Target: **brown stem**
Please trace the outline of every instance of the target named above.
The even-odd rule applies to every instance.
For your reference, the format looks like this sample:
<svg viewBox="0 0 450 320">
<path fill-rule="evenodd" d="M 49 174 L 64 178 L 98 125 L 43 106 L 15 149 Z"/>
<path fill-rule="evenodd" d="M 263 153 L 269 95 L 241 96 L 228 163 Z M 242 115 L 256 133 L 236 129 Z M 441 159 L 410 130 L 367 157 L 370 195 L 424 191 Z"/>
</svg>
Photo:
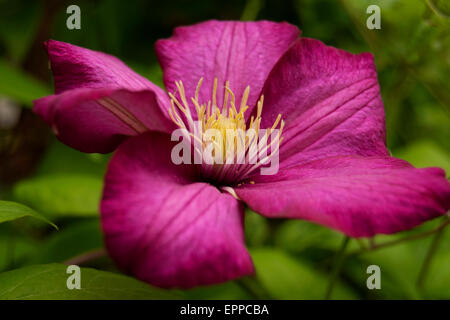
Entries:
<svg viewBox="0 0 450 320">
<path fill-rule="evenodd" d="M 64 264 L 69 265 L 81 265 L 89 261 L 97 259 L 106 256 L 107 254 L 104 248 L 99 248 L 101 249 L 96 249 L 86 252 L 82 254 L 69 259 L 63 262 Z"/>
<path fill-rule="evenodd" d="M 405 237 L 403 238 L 385 242 L 380 244 L 373 244 L 373 245 L 370 250 L 359 249 L 352 252 L 348 253 L 348 256 L 351 256 L 369 252 L 383 248 L 384 248 L 405 242 L 413 240 L 416 240 L 421 238 L 426 237 L 442 230 L 449 224 L 450 224 L 450 219 L 447 219 L 446 221 L 437 227 L 431 230 L 424 232 Z"/>
</svg>

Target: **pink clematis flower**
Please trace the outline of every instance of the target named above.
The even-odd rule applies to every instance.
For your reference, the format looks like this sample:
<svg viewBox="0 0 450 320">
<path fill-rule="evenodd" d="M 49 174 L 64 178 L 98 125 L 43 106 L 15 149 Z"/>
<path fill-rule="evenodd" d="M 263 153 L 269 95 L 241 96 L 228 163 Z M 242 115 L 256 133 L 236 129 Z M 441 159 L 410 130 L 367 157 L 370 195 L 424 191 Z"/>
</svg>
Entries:
<svg viewBox="0 0 450 320">
<path fill-rule="evenodd" d="M 162 68 L 167 92 L 135 73 L 115 57 L 53 40 L 46 42 L 55 82 L 55 95 L 35 100 L 34 111 L 48 123 L 62 142 L 81 151 L 106 153 L 116 150 L 107 170 L 101 208 L 101 220 L 107 249 L 120 268 L 151 284 L 163 287 L 187 287 L 221 282 L 254 273 L 254 268 L 244 242 L 244 204 L 266 217 L 305 219 L 340 231 L 352 237 L 365 237 L 381 233 L 388 234 L 411 228 L 425 221 L 446 213 L 450 206 L 450 185 L 443 170 L 436 168 L 416 169 L 406 162 L 391 157 L 385 145 L 385 116 L 372 54 L 366 53 L 355 55 L 326 45 L 315 39 L 300 38 L 300 30 L 288 23 L 208 21 L 191 26 L 176 28 L 173 37 L 156 42 L 156 52 Z M 223 175 L 209 175 L 210 169 L 225 170 L 224 165 L 174 164 L 170 155 L 176 142 L 171 141 L 171 133 L 180 126 L 189 128 L 190 120 L 208 121 L 212 118 L 217 128 L 257 127 L 263 129 L 274 125 L 282 130 L 283 141 L 279 145 L 280 169 L 275 175 L 261 175 L 258 170 L 251 172 L 229 165 Z M 233 111 L 222 103 L 228 94 L 243 105 L 241 109 Z M 219 112 L 212 116 L 204 107 L 209 101 Z"/>
</svg>

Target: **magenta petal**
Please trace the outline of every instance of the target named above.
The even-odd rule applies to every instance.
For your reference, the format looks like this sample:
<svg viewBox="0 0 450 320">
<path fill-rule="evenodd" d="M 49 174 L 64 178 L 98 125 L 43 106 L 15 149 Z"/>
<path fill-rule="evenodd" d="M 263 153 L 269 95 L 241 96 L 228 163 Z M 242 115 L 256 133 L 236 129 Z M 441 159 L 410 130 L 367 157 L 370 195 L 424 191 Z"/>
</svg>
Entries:
<svg viewBox="0 0 450 320">
<path fill-rule="evenodd" d="M 351 155 L 376 156 L 388 156 L 389 154 L 385 146 L 385 118 L 382 100 L 380 94 L 376 71 L 372 55 L 368 53 L 356 55 L 328 46 L 317 40 L 302 38 L 295 43 L 279 61 L 270 74 L 263 90 L 264 98 L 264 107 L 262 115 L 262 127 L 270 127 L 278 114 L 282 114 L 286 126 L 283 134 L 284 140 L 280 149 L 280 155 L 283 165 L 303 163 L 328 156 Z"/>
<path fill-rule="evenodd" d="M 379 233 L 389 234 L 411 228 L 425 221 L 446 213 L 450 206 L 450 185 L 445 176 L 444 171 L 438 168 L 415 169 L 403 160 L 391 158 L 336 157 L 313 161 L 308 164 L 281 170 L 276 176 L 259 176 L 254 185 L 245 185 L 236 189 L 237 195 L 255 211 L 269 217 L 299 218 L 315 222 L 341 231 L 352 237 L 372 236 Z"/>
<path fill-rule="evenodd" d="M 287 23 L 277 23 L 266 21 L 252 22 L 218 21 L 213 20 L 186 27 L 180 27 L 176 28 L 172 37 L 164 40 L 159 40 L 156 44 L 156 50 L 159 60 L 164 72 L 164 81 L 167 91 L 174 92 L 176 88 L 174 82 L 182 79 L 188 97 L 193 96 L 199 79 L 204 76 L 203 84 L 200 92 L 201 101 L 207 101 L 211 99 L 214 78 L 217 77 L 219 85 L 218 100 L 221 106 L 225 81 L 230 80 L 230 86 L 239 102 L 245 88 L 250 85 L 250 96 L 248 102 L 249 106 L 254 106 L 264 82 L 273 66 L 281 56 L 298 37 L 301 32 L 296 27 Z"/>
<path fill-rule="evenodd" d="M 122 61 L 115 57 L 101 52 L 91 50 L 55 40 L 48 40 L 45 44 L 49 58 L 55 85 L 55 93 L 57 94 L 68 90 L 82 88 L 108 88 L 136 90 L 140 90 L 149 89 L 154 91 L 157 96 L 165 96 L 165 92 L 160 88 L 135 72 L 125 65 Z"/>
<path fill-rule="evenodd" d="M 125 138 L 139 134 L 148 130 L 155 130 L 165 132 L 170 132 L 174 126 L 167 115 L 167 111 L 158 102 L 154 91 L 146 90 L 133 92 L 123 89 L 74 89 L 55 95 L 45 97 L 34 101 L 34 112 L 41 116 L 45 122 L 50 125 L 58 138 L 67 145 L 84 152 L 108 153 L 114 150 Z"/>
<path fill-rule="evenodd" d="M 228 194 L 221 193 L 217 188 L 205 183 L 195 182 L 194 166 L 171 164 L 170 153 L 173 145 L 168 135 L 151 132 L 128 140 L 120 146 L 112 159 L 107 172 L 101 210 L 102 223 L 107 249 L 120 268 L 151 284 L 163 287 L 179 287 L 186 288 L 198 285 L 218 283 L 253 273 L 253 265 L 244 243 L 243 218 L 243 205 Z"/>
<path fill-rule="evenodd" d="M 60 140 L 72 147 L 84 152 L 94 152 L 105 153 L 113 151 L 126 137 L 136 135 L 148 130 L 154 130 L 168 132 L 174 128 L 173 123 L 169 120 L 168 111 L 170 104 L 167 94 L 160 88 L 134 72 L 118 59 L 109 55 L 54 40 L 50 40 L 45 43 L 54 77 L 56 95 L 45 97 L 34 101 L 34 111 L 44 119 L 51 127 Z"/>
</svg>

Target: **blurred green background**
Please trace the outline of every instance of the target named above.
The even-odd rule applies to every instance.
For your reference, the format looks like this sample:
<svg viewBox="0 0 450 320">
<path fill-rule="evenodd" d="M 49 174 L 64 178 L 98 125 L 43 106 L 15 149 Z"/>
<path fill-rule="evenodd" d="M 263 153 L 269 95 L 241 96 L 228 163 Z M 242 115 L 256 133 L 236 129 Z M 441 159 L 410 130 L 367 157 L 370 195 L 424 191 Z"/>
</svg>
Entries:
<svg viewBox="0 0 450 320">
<path fill-rule="evenodd" d="M 97 257 L 82 265 L 107 271 L 87 270 L 83 279 L 90 279 L 88 290 L 70 291 L 65 288 L 66 272 L 62 263 L 87 252 L 95 257 L 102 244 L 98 210 L 103 176 L 109 155 L 82 154 L 59 143 L 47 127 L 31 112 L 32 100 L 53 93 L 51 75 L 42 42 L 51 38 L 116 55 L 139 73 L 162 86 L 161 71 L 154 54 L 154 41 L 170 36 L 174 27 L 210 19 L 287 21 L 298 26 L 306 37 L 318 38 L 327 44 L 356 53 L 369 51 L 374 54 L 386 112 L 387 143 L 392 155 L 408 160 L 417 167 L 439 166 L 450 172 L 450 2 L 445 0 L 299 0 L 277 1 L 264 0 L 232 1 L 189 0 L 165 1 L 114 0 L 94 1 L 10 1 L 0 0 L 0 200 L 0 238 L 0 299 L 9 298 L 174 298 L 222 299 L 270 298 L 281 299 L 324 299 L 331 275 L 336 268 L 335 256 L 344 238 L 342 234 L 302 221 L 266 220 L 251 212 L 246 214 L 246 237 L 257 271 L 256 277 L 243 279 L 216 286 L 198 288 L 186 291 L 168 291 L 155 289 L 128 277 L 120 276 L 108 257 Z M 336 279 L 331 299 L 385 299 L 450 298 L 450 231 L 444 230 L 430 236 L 388 247 L 353 255 L 344 260 L 340 274 Z M 380 265 L 382 275 L 382 290 L 368 290 L 366 286 L 366 267 L 372 264 Z M 366 26 L 366 7 L 375 3 L 381 7 L 381 30 L 369 30 Z M 376 237 L 375 242 L 392 241 L 435 229 L 443 221 L 432 221 L 414 230 L 398 235 Z M 81 9 L 81 30 L 67 30 L 66 25 L 66 7 L 76 3 Z M 370 245 L 368 240 L 358 241 L 351 239 L 348 250 L 359 250 Z M 58 230 L 41 219 L 49 219 L 58 226 Z"/>
</svg>

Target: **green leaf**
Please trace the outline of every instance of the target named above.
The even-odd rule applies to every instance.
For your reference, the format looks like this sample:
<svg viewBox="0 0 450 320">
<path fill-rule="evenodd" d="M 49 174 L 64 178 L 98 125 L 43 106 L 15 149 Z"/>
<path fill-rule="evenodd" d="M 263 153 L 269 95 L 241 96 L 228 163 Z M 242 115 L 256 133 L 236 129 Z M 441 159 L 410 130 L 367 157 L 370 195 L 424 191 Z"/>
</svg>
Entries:
<svg viewBox="0 0 450 320">
<path fill-rule="evenodd" d="M 436 14 L 441 17 L 448 19 L 450 19 L 450 5 L 448 1 L 442 0 L 427 0 L 426 2 L 433 11 Z"/>
<path fill-rule="evenodd" d="M 88 268 L 81 268 L 80 273 L 81 285 L 81 289 L 75 289 L 69 290 L 67 287 L 67 280 L 70 275 L 66 273 L 67 266 L 62 264 L 47 264 L 30 266 L 6 272 L 0 274 L 0 299 L 23 300 L 29 299 L 40 300 L 51 300 L 55 299 L 72 300 L 95 299 L 110 299 L 114 300 L 121 299 L 178 299 L 182 297 L 175 291 L 165 290 L 153 287 L 137 280 L 133 278 L 122 275 Z"/>
<path fill-rule="evenodd" d="M 39 29 L 39 21 L 43 11 L 44 3 L 39 1 L 28 2 L 20 1 L 16 1 L 13 5 L 0 1 L 0 37 L 4 44 L 8 57 L 17 63 L 21 63 L 32 45 L 37 33 Z"/>
<path fill-rule="evenodd" d="M 376 265 L 380 267 L 381 271 L 381 290 L 367 290 L 366 293 L 372 298 L 397 299 L 418 299 L 423 298 L 417 287 L 417 280 L 433 236 L 429 236 L 411 241 L 407 241 L 373 251 L 368 251 L 357 256 L 345 270 L 347 277 L 354 279 L 354 283 L 365 284 L 368 276 L 365 271 L 369 265 Z M 380 244 L 392 241 L 397 241 L 416 234 L 434 229 L 442 222 L 436 219 L 424 224 L 412 230 L 406 231 L 391 235 L 377 235 L 375 238 L 375 243 Z"/>
<path fill-rule="evenodd" d="M 150 81 L 154 83 L 160 87 L 164 87 L 162 70 L 159 64 L 155 64 L 149 67 L 147 66 L 137 64 L 130 62 L 127 61 L 127 65 L 129 65 L 134 71 L 150 80 Z"/>
<path fill-rule="evenodd" d="M 36 170 L 36 175 L 42 176 L 51 175 L 86 175 L 97 176 L 102 178 L 106 170 L 107 163 L 110 156 L 108 155 L 91 153 L 87 154 L 66 146 L 55 138 L 50 145 L 43 156 Z"/>
<path fill-rule="evenodd" d="M 244 10 L 241 16 L 241 21 L 253 21 L 257 19 L 258 14 L 260 11 L 263 5 L 262 0 L 247 0 Z"/>
<path fill-rule="evenodd" d="M 185 298 L 191 300 L 206 300 L 204 299 L 213 300 L 232 300 L 251 299 L 252 297 L 247 294 L 236 282 L 230 282 L 209 286 L 202 286 L 191 289 L 184 291 Z"/>
<path fill-rule="evenodd" d="M 450 229 L 448 225 L 442 232 L 441 237 L 435 252 L 431 258 L 429 268 L 424 279 L 423 285 L 423 289 L 418 296 L 423 299 L 450 299 L 450 292 L 448 289 L 450 286 L 450 269 L 448 268 L 450 261 Z M 416 285 L 421 270 L 436 234 L 414 241 L 409 242 L 405 245 L 409 249 L 408 251 L 411 256 L 410 261 L 405 260 L 401 270 L 407 271 L 400 276 L 409 275 L 410 285 Z M 443 223 L 444 219 L 435 219 L 434 221 L 430 221 L 419 227 L 422 232 L 434 229 Z M 400 256 L 398 258 L 404 260 Z"/>
<path fill-rule="evenodd" d="M 444 300 L 450 299 L 450 268 L 447 267 L 450 265 L 450 254 L 447 252 L 443 253 L 440 249 L 441 253 L 434 258 L 431 264 L 431 268 L 428 272 L 424 287 L 425 287 L 425 292 L 426 298 L 435 299 L 440 299 Z"/>
<path fill-rule="evenodd" d="M 49 175 L 22 181 L 15 186 L 13 191 L 15 198 L 37 210 L 52 216 L 97 216 L 102 188 L 102 178 L 88 175 Z"/>
<path fill-rule="evenodd" d="M 15 233 L 15 230 L 11 229 L 2 228 L 0 231 L 0 272 L 16 267 L 21 266 L 26 262 L 29 256 L 37 250 L 39 249 L 39 243 L 30 237 L 26 237 L 22 235 Z"/>
<path fill-rule="evenodd" d="M 0 223 L 8 221 L 14 220 L 25 217 L 30 216 L 43 221 L 51 225 L 57 229 L 57 226 L 47 219 L 30 208 L 26 206 L 19 203 L 8 201 L 4 201 L 0 200 Z"/>
<path fill-rule="evenodd" d="M 246 243 L 250 246 L 258 246 L 263 244 L 268 237 L 270 232 L 268 223 L 267 219 L 260 215 L 254 212 L 249 209 L 246 209 L 245 216 L 245 233 Z"/>
<path fill-rule="evenodd" d="M 276 299 L 323 299 L 325 295 L 328 279 L 327 275 L 319 272 L 307 265 L 285 253 L 279 250 L 267 248 L 255 249 L 250 251 L 255 265 L 257 278 L 260 280 L 262 285 L 271 296 Z M 338 282 L 333 293 L 333 298 L 342 299 L 352 299 L 356 297 L 349 289 Z"/>
<path fill-rule="evenodd" d="M 406 160 L 412 164 L 417 167 L 430 167 L 434 166 L 443 168 L 448 175 L 450 172 L 450 156 L 448 152 L 447 152 L 434 142 L 430 140 L 421 140 L 413 143 L 404 148 L 398 150 L 394 150 L 393 153 L 394 156 Z"/>
<path fill-rule="evenodd" d="M 367 268 L 370 265 L 376 265 L 380 267 L 381 273 L 381 290 L 367 290 L 367 293 L 376 298 L 397 299 L 416 299 L 421 298 L 416 286 L 416 282 L 419 270 L 423 260 L 423 256 L 419 250 L 414 251 L 408 242 L 403 244 L 377 250 L 377 251 L 365 253 L 360 256 L 358 261 L 353 264 L 353 266 L 345 269 L 345 273 L 350 277 L 354 279 L 355 283 L 361 284 L 364 286 L 368 277 Z"/>
<path fill-rule="evenodd" d="M 65 261 L 71 258 L 96 249 L 103 247 L 102 234 L 99 219 L 84 219 L 78 222 L 73 222 L 64 227 L 61 227 L 60 231 L 52 234 L 42 242 L 40 243 L 39 247 L 35 249 L 32 256 L 27 262 L 30 264 L 40 264 Z"/>
<path fill-rule="evenodd" d="M 429 296 L 424 296 L 417 286 L 417 282 L 419 274 L 428 253 L 434 235 L 429 236 L 399 243 L 372 251 L 368 251 L 352 258 L 351 264 L 347 264 L 344 271 L 347 277 L 353 279 L 354 283 L 363 285 L 364 289 L 370 298 L 395 299 L 420 299 L 442 295 L 443 292 L 438 290 L 438 288 L 443 288 L 443 282 L 450 284 L 446 279 L 450 279 L 450 274 L 445 275 L 447 268 L 447 264 L 438 262 L 440 258 L 448 253 L 450 248 L 450 231 L 446 229 L 432 262 L 432 266 L 425 281 L 425 287 L 430 284 Z M 377 235 L 374 239 L 375 243 L 379 245 L 393 241 L 398 241 L 414 235 L 433 230 L 443 223 L 443 219 L 434 219 L 423 224 L 413 229 L 395 234 L 389 235 Z M 369 265 L 378 265 L 381 270 L 381 290 L 366 290 L 365 285 L 368 276 L 365 271 Z M 438 278 L 442 275 L 442 279 Z"/>
<path fill-rule="evenodd" d="M 287 220 L 280 225 L 275 234 L 275 243 L 279 246 L 293 253 L 299 253 L 307 249 L 314 247 L 314 248 L 325 249 L 334 251 L 338 249 L 342 238 L 342 234 L 328 228 L 302 220 Z"/>
<path fill-rule="evenodd" d="M 4 60 L 0 60 L 0 95 L 4 95 L 12 99 L 29 107 L 32 107 L 32 101 L 38 98 L 51 94 L 50 89 L 35 79 L 10 65 Z"/>
</svg>

